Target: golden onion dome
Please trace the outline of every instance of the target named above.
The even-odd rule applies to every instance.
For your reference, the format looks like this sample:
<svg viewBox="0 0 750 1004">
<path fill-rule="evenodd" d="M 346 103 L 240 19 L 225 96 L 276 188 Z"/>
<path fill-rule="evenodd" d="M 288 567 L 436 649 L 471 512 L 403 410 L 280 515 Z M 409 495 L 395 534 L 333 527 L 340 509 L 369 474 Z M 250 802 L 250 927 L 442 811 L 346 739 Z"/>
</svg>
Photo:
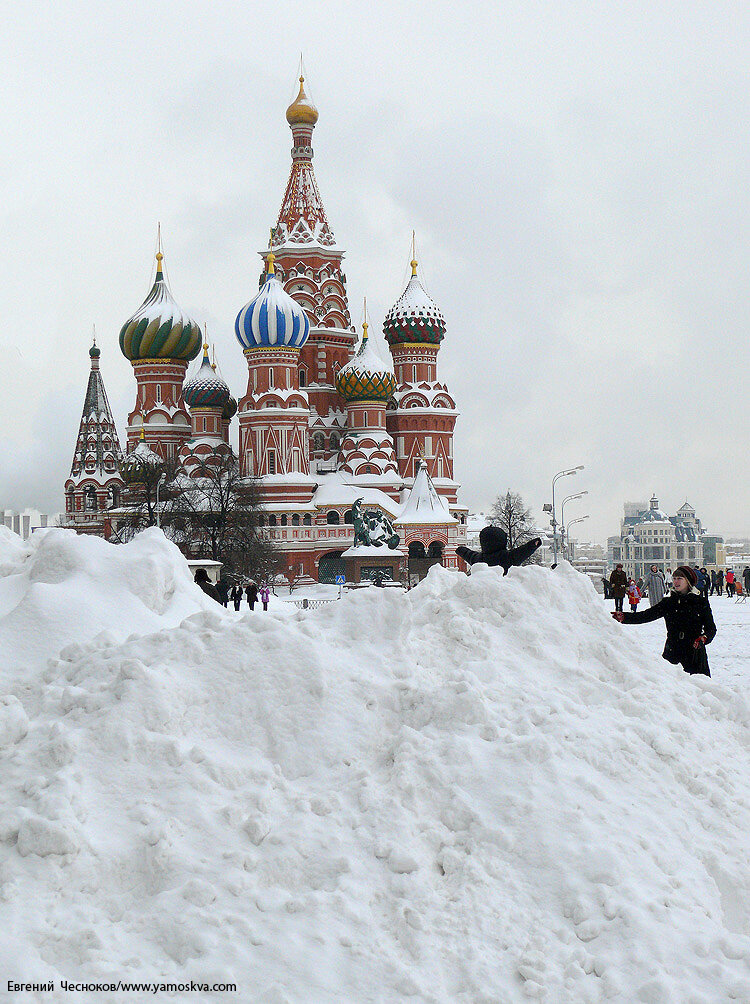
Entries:
<svg viewBox="0 0 750 1004">
<path fill-rule="evenodd" d="M 298 95 L 286 110 L 286 119 L 290 126 L 301 124 L 315 125 L 318 119 L 318 111 L 306 94 L 304 88 L 304 77 L 300 75 L 299 80 L 300 86 Z"/>
</svg>

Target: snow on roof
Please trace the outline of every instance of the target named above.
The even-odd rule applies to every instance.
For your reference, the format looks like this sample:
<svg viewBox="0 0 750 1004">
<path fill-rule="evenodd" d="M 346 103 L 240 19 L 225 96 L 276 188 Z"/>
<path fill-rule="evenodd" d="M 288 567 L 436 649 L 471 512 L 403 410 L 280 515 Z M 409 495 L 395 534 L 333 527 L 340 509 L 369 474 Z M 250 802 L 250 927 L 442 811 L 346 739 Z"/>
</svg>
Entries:
<svg viewBox="0 0 750 1004">
<path fill-rule="evenodd" d="M 313 496 L 313 504 L 319 509 L 325 509 L 344 506 L 349 507 L 359 498 L 363 499 L 365 506 L 377 506 L 390 515 L 395 516 L 399 509 L 399 503 L 378 488 L 364 487 L 360 484 L 352 484 L 344 479 L 343 475 L 337 471 L 320 477 L 318 487 Z"/>
<path fill-rule="evenodd" d="M 398 525 L 427 525 L 456 523 L 456 519 L 451 515 L 446 500 L 438 494 L 429 475 L 425 464 L 421 464 L 414 481 L 413 486 L 396 520 Z"/>
<path fill-rule="evenodd" d="M 342 553 L 342 557 L 378 557 L 382 558 L 393 557 L 404 557 L 404 552 L 397 548 L 392 550 L 386 546 L 364 545 L 353 545 Z"/>
</svg>

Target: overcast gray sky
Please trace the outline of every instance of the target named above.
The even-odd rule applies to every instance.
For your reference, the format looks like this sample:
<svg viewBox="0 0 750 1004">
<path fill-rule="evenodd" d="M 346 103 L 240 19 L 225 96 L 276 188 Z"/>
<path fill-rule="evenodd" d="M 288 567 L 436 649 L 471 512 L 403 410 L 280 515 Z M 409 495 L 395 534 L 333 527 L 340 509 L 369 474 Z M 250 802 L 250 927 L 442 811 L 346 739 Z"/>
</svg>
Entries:
<svg viewBox="0 0 750 1004">
<path fill-rule="evenodd" d="M 465 504 L 479 510 L 507 487 L 521 492 L 540 518 L 554 472 L 582 462 L 587 470 L 559 486 L 590 491 L 574 515 L 591 514 L 580 536 L 603 540 L 617 529 L 624 500 L 647 499 L 654 490 L 671 512 L 687 497 L 712 531 L 750 535 L 750 463 L 748 459 L 750 247 L 750 7 L 743 3 L 395 3 L 142 3 L 123 3 L 3 4 L 0 186 L 3 193 L 0 348 L 5 376 L 0 414 L 0 507 L 61 508 L 87 380 L 91 327 L 96 323 L 106 385 L 121 433 L 135 394 L 131 367 L 118 351 L 118 331 L 147 293 L 159 219 L 172 291 L 182 307 L 207 324 L 223 374 L 237 396 L 245 390 L 246 364 L 232 331 L 235 315 L 257 288 L 258 254 L 277 215 L 289 168 L 290 135 L 283 113 L 294 94 L 299 53 L 303 50 L 309 90 L 321 113 L 314 139 L 317 180 L 338 242 L 344 248 L 352 317 L 359 323 L 364 294 L 375 329 L 407 280 L 411 228 L 416 229 L 421 272 L 448 321 L 438 366 L 461 409 L 455 437 L 456 470 Z"/>
</svg>

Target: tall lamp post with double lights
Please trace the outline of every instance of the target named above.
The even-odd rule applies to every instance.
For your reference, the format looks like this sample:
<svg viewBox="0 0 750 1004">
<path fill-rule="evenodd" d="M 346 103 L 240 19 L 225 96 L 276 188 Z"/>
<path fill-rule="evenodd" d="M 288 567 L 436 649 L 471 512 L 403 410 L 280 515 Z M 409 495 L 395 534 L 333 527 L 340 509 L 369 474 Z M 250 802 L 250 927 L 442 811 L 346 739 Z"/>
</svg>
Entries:
<svg viewBox="0 0 750 1004">
<path fill-rule="evenodd" d="M 563 470 L 555 475 L 552 480 L 552 504 L 551 509 L 552 517 L 551 524 L 553 531 L 553 558 L 555 565 L 557 562 L 557 528 L 555 504 L 555 485 L 558 479 L 570 475 L 574 475 L 579 471 L 584 469 L 584 465 L 580 465 L 574 468 Z"/>
<path fill-rule="evenodd" d="M 561 528 L 561 548 L 564 554 L 565 527 L 564 514 L 564 506 L 570 501 L 578 499 L 588 494 L 587 489 L 580 492 L 570 495 L 563 500 L 561 504 L 561 520 L 560 524 Z"/>
<path fill-rule="evenodd" d="M 589 515 L 585 515 L 583 516 L 569 521 L 567 529 L 567 542 L 566 551 L 571 554 L 571 557 L 567 560 L 572 560 L 571 544 L 571 531 L 570 529 L 574 524 L 579 523 L 589 518 Z"/>
</svg>

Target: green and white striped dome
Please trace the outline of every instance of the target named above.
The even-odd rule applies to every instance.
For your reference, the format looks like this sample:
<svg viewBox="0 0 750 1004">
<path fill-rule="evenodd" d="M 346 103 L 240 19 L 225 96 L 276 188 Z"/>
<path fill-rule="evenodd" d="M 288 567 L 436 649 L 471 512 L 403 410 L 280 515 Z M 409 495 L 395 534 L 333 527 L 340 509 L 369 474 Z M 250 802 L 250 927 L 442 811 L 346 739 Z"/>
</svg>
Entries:
<svg viewBox="0 0 750 1004">
<path fill-rule="evenodd" d="M 198 356 L 203 338 L 198 323 L 185 315 L 175 301 L 164 278 L 162 267 L 163 254 L 159 251 L 156 256 L 157 268 L 154 284 L 147 298 L 138 310 L 122 327 L 119 338 L 121 350 L 127 359 L 134 361 L 149 359 L 173 359 L 189 361 Z"/>
</svg>

